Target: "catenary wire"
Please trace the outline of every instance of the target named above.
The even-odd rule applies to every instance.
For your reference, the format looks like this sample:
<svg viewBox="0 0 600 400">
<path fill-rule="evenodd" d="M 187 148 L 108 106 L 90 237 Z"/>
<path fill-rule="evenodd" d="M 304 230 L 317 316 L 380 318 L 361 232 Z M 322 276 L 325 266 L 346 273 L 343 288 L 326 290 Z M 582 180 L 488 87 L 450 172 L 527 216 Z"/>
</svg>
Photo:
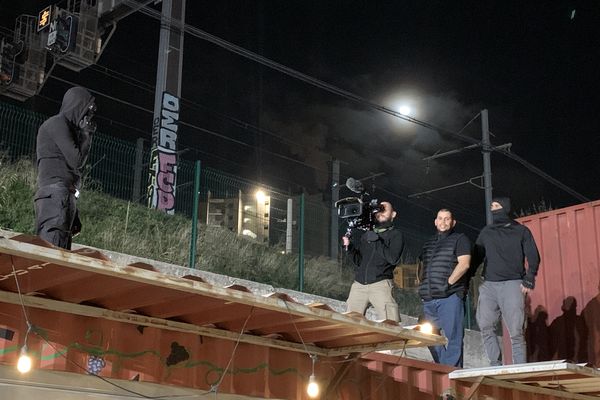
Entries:
<svg viewBox="0 0 600 400">
<path fill-rule="evenodd" d="M 140 12 L 160 21 L 162 26 L 177 32 L 182 30 L 194 37 L 205 40 L 229 51 L 304 82 L 368 107 L 398 118 L 471 144 L 476 144 L 480 142 L 468 136 L 439 127 L 431 123 L 408 116 L 333 85 L 300 72 L 236 45 L 200 29 L 172 18 L 163 18 L 160 12 L 148 7 L 141 7 Z M 515 161 L 534 173 L 578 199 L 582 201 L 591 201 L 589 199 L 541 170 L 515 154 L 499 149 L 490 149 L 489 151 L 498 151 Z M 122 0 L 131 5 L 137 3 L 132 0 Z"/>
<path fill-rule="evenodd" d="M 227 119 L 234 120 L 238 122 L 238 126 L 244 129 L 250 128 L 269 133 L 273 136 L 282 139 L 277 135 L 272 133 L 261 129 L 252 125 L 252 124 L 239 120 L 235 118 L 221 114 L 219 115 Z M 317 171 L 325 174 L 329 174 L 329 171 L 322 170 L 309 164 L 281 155 L 289 161 L 295 160 L 294 162 L 301 163 L 305 166 L 309 168 L 315 169 Z M 453 203 L 453 208 L 461 208 L 464 212 L 469 214 L 473 216 L 477 215 L 470 211 L 465 208 Z M 441 200 L 433 196 L 426 196 L 432 200 L 439 201 L 444 203 L 451 204 L 446 200 Z M 145 90 L 148 90 L 149 85 L 139 81 L 137 81 L 145 85 L 143 86 L 131 84 Z M 105 74 L 109 74 L 108 70 L 109 71 L 115 71 L 107 67 L 103 67 L 106 71 L 97 71 Z M 187 145 L 186 147 L 200 152 L 205 154 L 209 154 L 202 151 L 192 146 Z M 135 78 L 125 74 L 119 74 L 127 79 L 135 80 Z M 194 105 L 202 108 L 206 108 L 205 106 L 199 105 L 186 99 L 186 102 L 189 102 Z M 205 129 L 203 128 L 199 128 L 187 123 L 182 122 L 183 126 L 184 125 L 192 126 L 198 129 Z M 465 125 L 465 127 L 469 125 L 477 116 L 470 121 Z M 426 208 L 434 213 L 436 211 L 432 208 Z M 257 148 L 254 145 L 246 144 L 247 146 Z M 289 141 L 296 146 L 300 144 L 293 142 Z M 377 153 L 366 150 L 370 153 L 374 155 Z M 291 183 L 297 184 L 296 182 L 288 181 Z M 124 79 L 123 82 L 130 83 Z M 268 151 L 262 150 L 266 152 L 273 153 Z M 402 198 L 399 194 L 397 197 Z M 212 153 L 211 156 L 215 157 Z M 104 94 L 97 92 L 102 95 Z M 333 156 L 328 155 L 329 157 Z M 151 111 L 145 110 L 149 112 Z M 326 155 L 328 154 L 322 153 Z M 222 157 L 219 158 L 223 159 Z M 124 101 L 123 102 L 128 103 Z"/>
<path fill-rule="evenodd" d="M 246 147 L 253 148 L 257 148 L 257 146 L 240 141 L 221 134 L 217 132 L 181 121 L 179 121 L 179 124 L 211 135 L 237 144 Z M 329 171 L 318 168 L 307 163 L 278 153 L 263 149 L 261 151 L 274 156 L 312 169 L 320 173 L 329 174 Z M 153 113 L 153 111 L 143 107 L 93 89 L 88 89 L 93 93 L 97 94 L 119 103 L 124 104 L 147 113 Z M 78 85 L 77 83 L 51 75 L 51 78 L 66 84 L 73 85 Z"/>
</svg>

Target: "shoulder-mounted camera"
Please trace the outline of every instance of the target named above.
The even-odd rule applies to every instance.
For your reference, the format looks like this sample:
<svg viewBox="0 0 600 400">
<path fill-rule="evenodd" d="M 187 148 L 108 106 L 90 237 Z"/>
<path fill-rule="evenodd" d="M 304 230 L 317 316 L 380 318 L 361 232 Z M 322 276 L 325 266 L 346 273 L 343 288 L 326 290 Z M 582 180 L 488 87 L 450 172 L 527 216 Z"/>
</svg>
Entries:
<svg viewBox="0 0 600 400">
<path fill-rule="evenodd" d="M 383 211 L 383 208 L 377 199 L 368 199 L 369 195 L 365 190 L 361 182 L 352 178 L 348 178 L 345 185 L 352 191 L 360 195 L 357 197 L 349 197 L 339 200 L 335 204 L 339 218 L 346 220 L 349 228 L 354 228 L 367 231 L 372 230 L 376 222 L 375 215 L 378 212 Z"/>
</svg>

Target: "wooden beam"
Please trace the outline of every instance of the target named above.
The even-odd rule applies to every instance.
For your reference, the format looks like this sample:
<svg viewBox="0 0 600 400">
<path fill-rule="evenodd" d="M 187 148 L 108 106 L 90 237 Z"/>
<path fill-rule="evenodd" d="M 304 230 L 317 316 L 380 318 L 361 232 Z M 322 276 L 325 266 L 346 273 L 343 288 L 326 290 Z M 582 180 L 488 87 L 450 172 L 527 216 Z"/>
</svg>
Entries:
<svg viewBox="0 0 600 400">
<path fill-rule="evenodd" d="M 361 353 L 368 353 L 385 350 L 400 350 L 405 348 L 418 347 L 422 347 L 424 344 L 408 340 L 407 342 L 403 341 L 393 341 L 381 343 L 360 345 L 352 346 L 346 346 L 342 347 L 330 348 L 328 352 L 329 356 L 338 356 L 356 352 Z"/>
<path fill-rule="evenodd" d="M 23 295 L 22 298 L 24 306 L 83 316 L 99 318 L 125 323 L 133 324 L 186 333 L 211 337 L 224 340 L 239 341 L 245 343 L 304 353 L 308 352 L 324 357 L 328 357 L 328 351 L 311 345 L 304 345 L 296 343 L 244 334 L 228 331 L 198 326 L 190 324 L 139 315 L 108 310 L 96 307 L 74 304 L 32 296 Z M 21 301 L 18 294 L 4 291 L 0 291 L 0 301 L 11 304 L 20 305 Z"/>
<path fill-rule="evenodd" d="M 182 291 L 262 308 L 325 321 L 329 323 L 336 322 L 342 323 L 350 329 L 361 329 L 387 336 L 391 339 L 411 339 L 425 346 L 440 344 L 445 344 L 445 338 L 437 335 L 430 335 L 397 326 L 378 323 L 364 319 L 355 319 L 336 312 L 314 308 L 292 302 L 288 302 L 274 297 L 270 298 L 218 287 L 203 283 L 127 266 L 122 267 L 112 263 L 72 253 L 59 249 L 49 248 L 23 243 L 0 237 L 0 253 L 10 254 L 16 256 L 43 262 L 47 262 L 89 272 L 123 279 Z"/>
<path fill-rule="evenodd" d="M 526 392 L 539 394 L 543 394 L 560 398 L 575 400 L 598 400 L 598 396 L 591 396 L 577 393 L 573 393 L 556 389 L 551 389 L 518 383 L 513 381 L 505 381 L 501 379 L 495 378 L 483 377 L 482 385 L 493 386 Z"/>
<path fill-rule="evenodd" d="M 324 391 L 323 398 L 325 400 L 334 399 L 336 395 L 336 392 L 340 384 L 349 371 L 351 366 L 353 366 L 360 357 L 360 353 L 351 353 L 348 357 L 337 370 L 336 373 L 327 386 Z"/>
<path fill-rule="evenodd" d="M 482 377 L 477 378 L 466 393 L 465 392 L 464 399 L 467 400 L 471 400 L 472 397 L 476 394 L 484 380 L 484 376 L 480 376 Z"/>
<path fill-rule="evenodd" d="M 188 293 L 179 293 L 182 295 L 178 298 L 173 300 L 162 301 L 158 300 L 156 304 L 150 306 L 140 307 L 138 311 L 144 314 L 166 319 L 176 317 L 182 314 L 181 307 L 182 303 L 186 305 L 185 310 L 186 313 L 195 312 L 199 312 L 203 310 L 209 311 L 222 306 L 222 300 L 204 296 L 200 302 L 199 296 Z"/>
</svg>

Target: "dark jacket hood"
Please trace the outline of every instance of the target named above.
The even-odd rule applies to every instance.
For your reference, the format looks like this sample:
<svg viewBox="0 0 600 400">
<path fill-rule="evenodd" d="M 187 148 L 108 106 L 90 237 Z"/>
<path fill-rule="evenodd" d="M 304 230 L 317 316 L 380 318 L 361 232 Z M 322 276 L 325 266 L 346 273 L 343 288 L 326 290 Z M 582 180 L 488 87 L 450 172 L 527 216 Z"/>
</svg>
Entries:
<svg viewBox="0 0 600 400">
<path fill-rule="evenodd" d="M 72 125 L 78 126 L 80 121 L 82 120 L 85 115 L 89 105 L 93 103 L 95 99 L 88 90 L 82 87 L 73 87 L 66 92 L 64 96 L 59 114 L 65 117 Z"/>
<path fill-rule="evenodd" d="M 507 213 L 505 214 L 509 214 L 511 210 L 511 202 L 510 198 L 506 197 L 494 197 L 491 202 L 496 202 L 500 204 L 505 212 Z"/>
<path fill-rule="evenodd" d="M 494 197 L 491 202 L 498 202 L 502 207 L 501 209 L 493 210 L 492 213 L 493 223 L 496 225 L 503 225 L 512 222 L 512 220 L 509 215 L 511 208 L 511 203 L 510 198 L 506 197 Z"/>
</svg>

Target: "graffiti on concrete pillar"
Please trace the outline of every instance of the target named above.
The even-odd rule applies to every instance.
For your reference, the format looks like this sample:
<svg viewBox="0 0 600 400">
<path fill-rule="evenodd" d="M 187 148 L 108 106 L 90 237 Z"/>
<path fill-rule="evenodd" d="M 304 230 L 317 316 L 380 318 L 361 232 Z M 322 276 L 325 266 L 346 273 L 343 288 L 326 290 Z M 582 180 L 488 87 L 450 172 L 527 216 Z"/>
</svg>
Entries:
<svg viewBox="0 0 600 400">
<path fill-rule="evenodd" d="M 179 98 L 165 91 L 163 94 L 160 116 L 154 120 L 153 124 L 151 158 L 150 163 L 150 173 L 148 191 L 148 197 L 149 207 L 161 210 L 169 214 L 173 214 L 175 210 L 176 178 L 177 172 L 177 136 L 180 108 Z"/>
</svg>

